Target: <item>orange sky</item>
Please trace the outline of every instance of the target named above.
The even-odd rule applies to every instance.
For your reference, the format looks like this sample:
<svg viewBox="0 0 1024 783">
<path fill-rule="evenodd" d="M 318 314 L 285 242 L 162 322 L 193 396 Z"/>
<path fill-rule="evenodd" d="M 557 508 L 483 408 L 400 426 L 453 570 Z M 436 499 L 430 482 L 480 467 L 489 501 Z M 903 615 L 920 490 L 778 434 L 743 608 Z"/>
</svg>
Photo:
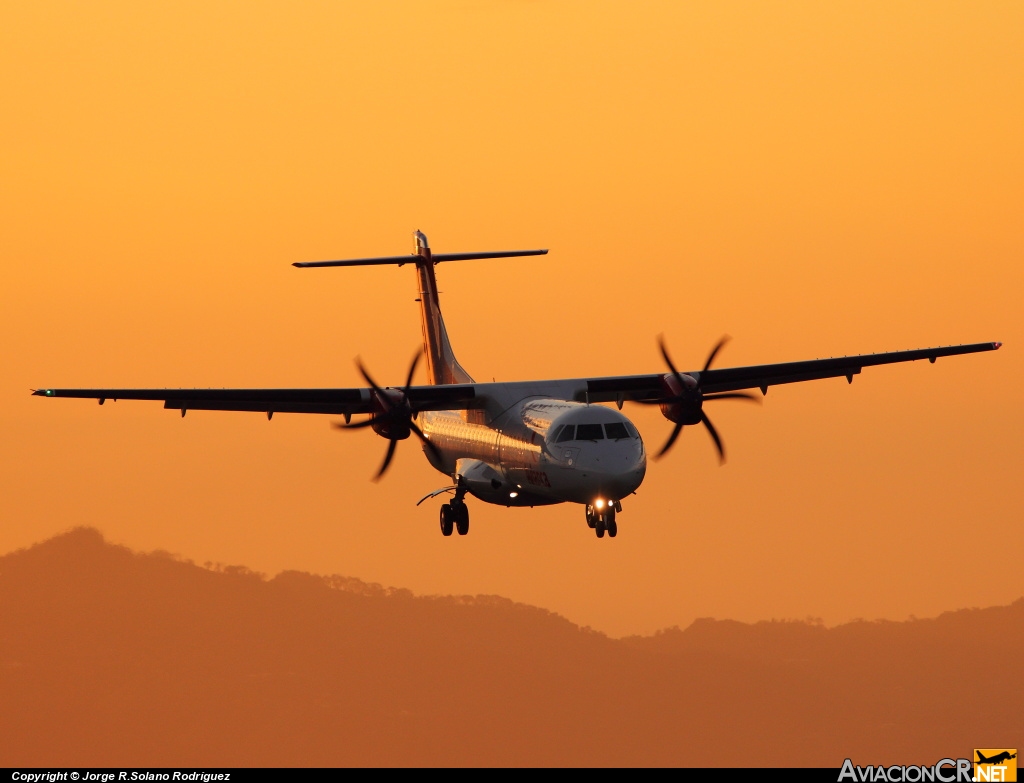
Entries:
<svg viewBox="0 0 1024 783">
<path fill-rule="evenodd" d="M 644 633 L 707 615 L 740 619 L 928 616 L 950 608 L 1007 603 L 1024 593 L 1016 560 L 1024 545 L 1021 295 L 1024 291 L 1024 7 L 1017 3 L 740 3 L 464 2 L 4 4 L 0 9 L 0 271 L 0 498 L 0 552 L 28 545 L 79 523 L 97 526 L 114 542 L 274 572 L 287 568 L 348 575 L 424 593 L 495 593 L 551 609 L 611 634 Z M 649 372 L 661 368 L 655 340 L 663 331 L 679 365 L 696 370 L 720 334 L 733 335 L 719 366 L 991 340 L 1006 341 L 1001 352 L 864 371 L 849 388 L 843 378 L 771 390 L 762 408 L 724 403 L 708 408 L 729 449 L 730 463 L 719 469 L 707 434 L 690 429 L 624 507 L 617 540 L 596 541 L 577 506 L 512 511 L 474 503 L 471 536 L 445 540 L 436 528 L 437 505 L 413 503 L 446 481 L 407 443 L 382 483 L 370 482 L 387 444 L 370 433 L 334 433 L 328 417 L 193 412 L 184 420 L 154 404 L 35 400 L 33 386 L 357 386 L 357 353 L 383 383 L 399 383 L 421 336 L 409 269 L 294 270 L 292 261 L 408 252 L 413 229 L 423 228 L 438 252 L 550 247 L 548 257 L 444 265 L 438 270 L 447 322 L 461 363 L 480 380 Z M 626 408 L 654 450 L 671 430 L 656 411 Z"/>
</svg>

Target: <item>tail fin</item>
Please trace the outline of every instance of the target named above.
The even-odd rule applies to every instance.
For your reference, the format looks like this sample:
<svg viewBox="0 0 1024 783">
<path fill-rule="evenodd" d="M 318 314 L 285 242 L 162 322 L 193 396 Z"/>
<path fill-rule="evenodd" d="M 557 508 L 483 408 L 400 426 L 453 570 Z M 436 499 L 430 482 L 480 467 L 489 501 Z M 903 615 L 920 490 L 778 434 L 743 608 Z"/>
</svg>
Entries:
<svg viewBox="0 0 1024 783">
<path fill-rule="evenodd" d="M 440 309 L 437 285 L 433 259 L 426 236 L 418 230 L 414 233 L 417 255 L 416 261 L 424 352 L 427 360 L 427 369 L 430 383 L 434 385 L 465 383 L 473 383 L 473 379 L 459 364 L 453 352 Z"/>
<path fill-rule="evenodd" d="M 434 385 L 473 383 L 472 379 L 455 358 L 441 314 L 434 266 L 443 261 L 469 260 L 546 254 L 548 250 L 505 251 L 469 253 L 432 254 L 426 236 L 418 229 L 414 234 L 416 243 L 414 255 L 313 262 L 300 262 L 292 265 L 302 268 L 315 267 L 376 265 L 392 264 L 400 266 L 410 263 L 416 264 L 424 350 L 430 383 Z"/>
</svg>

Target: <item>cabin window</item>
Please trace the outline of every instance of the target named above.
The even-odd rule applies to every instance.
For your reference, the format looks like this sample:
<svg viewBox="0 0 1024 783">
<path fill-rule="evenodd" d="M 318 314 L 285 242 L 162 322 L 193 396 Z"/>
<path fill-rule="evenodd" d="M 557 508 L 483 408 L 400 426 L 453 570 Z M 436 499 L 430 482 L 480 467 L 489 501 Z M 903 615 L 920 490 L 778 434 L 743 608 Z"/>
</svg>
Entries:
<svg viewBox="0 0 1024 783">
<path fill-rule="evenodd" d="M 620 422 L 614 423 L 606 423 L 604 426 L 608 438 L 616 440 L 629 438 L 630 435 L 624 424 Z"/>
<path fill-rule="evenodd" d="M 565 425 L 560 427 L 556 436 L 555 442 L 560 443 L 573 440 L 575 436 L 575 425 Z"/>
<path fill-rule="evenodd" d="M 581 424 L 577 426 L 576 440 L 599 440 L 605 437 L 601 424 Z"/>
</svg>

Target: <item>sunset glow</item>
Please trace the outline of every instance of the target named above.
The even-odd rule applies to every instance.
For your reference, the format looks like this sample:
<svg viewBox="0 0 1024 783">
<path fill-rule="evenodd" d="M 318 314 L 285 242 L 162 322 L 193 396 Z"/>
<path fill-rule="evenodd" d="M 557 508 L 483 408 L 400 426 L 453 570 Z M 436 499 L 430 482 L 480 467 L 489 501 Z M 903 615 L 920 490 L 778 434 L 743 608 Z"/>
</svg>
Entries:
<svg viewBox="0 0 1024 783">
<path fill-rule="evenodd" d="M 1022 297 L 1024 293 L 1024 5 L 1011 3 L 413 2 L 377 3 L 6 3 L 0 11 L 0 70 L 4 99 L 0 178 L 3 519 L 0 555 L 85 524 L 115 543 L 274 574 L 287 569 L 346 576 L 426 594 L 501 596 L 550 610 L 610 635 L 646 634 L 707 616 L 748 621 L 815 616 L 830 626 L 860 617 L 897 619 L 1010 602 L 1024 594 L 1019 568 L 997 567 L 1024 551 Z M 34 399 L 31 389 L 66 387 L 361 387 L 357 355 L 383 384 L 401 384 L 421 336 L 413 271 L 389 266 L 297 271 L 292 262 L 408 253 L 413 230 L 423 229 L 436 252 L 549 247 L 548 256 L 467 261 L 438 266 L 442 306 L 458 360 L 480 382 L 660 372 L 659 333 L 683 370 L 697 370 L 722 334 L 733 338 L 715 362 L 720 367 L 999 340 L 1001 351 L 870 369 L 857 376 L 773 388 L 760 406 L 721 402 L 712 414 L 730 455 L 723 468 L 703 427 L 688 427 L 624 507 L 616 540 L 596 542 L 577 505 L 513 510 L 475 504 L 472 535 L 447 539 L 437 533 L 437 504 L 415 502 L 446 483 L 409 440 L 380 483 L 370 482 L 388 443 L 369 432 L 337 432 L 329 416 L 162 410 L 160 403 Z M 653 454 L 672 430 L 658 409 L 625 406 Z"/>
</svg>

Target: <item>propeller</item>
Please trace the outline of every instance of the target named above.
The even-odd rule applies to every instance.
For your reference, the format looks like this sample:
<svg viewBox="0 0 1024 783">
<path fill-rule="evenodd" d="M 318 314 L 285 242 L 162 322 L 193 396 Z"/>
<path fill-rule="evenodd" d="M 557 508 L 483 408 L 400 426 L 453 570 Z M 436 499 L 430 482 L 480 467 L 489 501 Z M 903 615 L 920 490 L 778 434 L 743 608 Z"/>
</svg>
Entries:
<svg viewBox="0 0 1024 783">
<path fill-rule="evenodd" d="M 407 439 L 411 433 L 416 435 L 435 459 L 440 460 L 441 456 L 437 446 L 429 440 L 415 422 L 416 412 L 409 401 L 408 394 L 421 355 L 418 351 L 413 359 L 403 389 L 382 388 L 376 383 L 358 357 L 356 361 L 357 368 L 364 379 L 371 388 L 371 397 L 374 410 L 369 419 L 354 423 L 334 423 L 334 427 L 341 429 L 358 429 L 369 427 L 382 436 L 388 438 L 389 442 L 384 459 L 372 481 L 378 481 L 386 471 L 392 460 L 399 440 Z"/>
<path fill-rule="evenodd" d="M 671 449 L 685 425 L 703 423 L 714 443 L 718 453 L 720 464 L 725 462 L 725 449 L 720 435 L 703 409 L 704 401 L 727 399 L 748 399 L 756 402 L 760 400 L 753 394 L 743 392 L 725 392 L 705 395 L 701 388 L 703 377 L 722 348 L 730 338 L 724 335 L 713 348 L 697 378 L 679 372 L 671 359 L 662 336 L 658 337 L 660 352 L 671 373 L 662 380 L 668 395 L 654 400 L 637 400 L 640 404 L 657 405 L 661 407 L 663 415 L 675 424 L 670 436 L 655 458 L 661 458 Z"/>
</svg>

